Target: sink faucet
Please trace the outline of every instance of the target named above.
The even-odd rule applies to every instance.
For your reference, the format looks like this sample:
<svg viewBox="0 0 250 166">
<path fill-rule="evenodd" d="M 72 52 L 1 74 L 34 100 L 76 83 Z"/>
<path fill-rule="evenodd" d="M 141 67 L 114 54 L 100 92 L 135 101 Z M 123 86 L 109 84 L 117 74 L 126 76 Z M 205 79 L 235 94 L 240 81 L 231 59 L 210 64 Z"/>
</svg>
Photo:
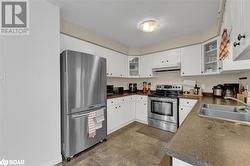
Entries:
<svg viewBox="0 0 250 166">
<path fill-rule="evenodd" d="M 250 112 L 250 105 L 247 104 L 236 98 L 232 97 L 226 97 L 225 95 L 224 99 L 228 99 L 236 101 L 244 105 L 245 107 L 246 105 L 246 107 L 249 111 L 246 112 Z"/>
</svg>

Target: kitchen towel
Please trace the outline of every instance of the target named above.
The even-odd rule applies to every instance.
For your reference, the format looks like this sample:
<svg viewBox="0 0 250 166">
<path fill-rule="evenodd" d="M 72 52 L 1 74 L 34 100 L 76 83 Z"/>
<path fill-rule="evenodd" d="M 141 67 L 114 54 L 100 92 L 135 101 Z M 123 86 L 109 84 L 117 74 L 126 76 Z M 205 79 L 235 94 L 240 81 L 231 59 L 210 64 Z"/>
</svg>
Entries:
<svg viewBox="0 0 250 166">
<path fill-rule="evenodd" d="M 104 114 L 104 108 L 97 110 L 96 113 L 97 111 L 96 116 L 96 129 L 98 129 L 102 128 L 102 123 L 105 119 Z"/>
<path fill-rule="evenodd" d="M 220 50 L 219 57 L 220 60 L 223 60 L 230 55 L 229 54 L 230 40 L 229 35 L 226 28 L 225 30 L 224 28 L 221 38 Z"/>
<path fill-rule="evenodd" d="M 97 112 L 95 111 L 91 112 L 90 112 L 88 116 L 88 122 L 89 136 L 90 138 L 94 138 L 96 134 L 96 118 Z"/>
</svg>

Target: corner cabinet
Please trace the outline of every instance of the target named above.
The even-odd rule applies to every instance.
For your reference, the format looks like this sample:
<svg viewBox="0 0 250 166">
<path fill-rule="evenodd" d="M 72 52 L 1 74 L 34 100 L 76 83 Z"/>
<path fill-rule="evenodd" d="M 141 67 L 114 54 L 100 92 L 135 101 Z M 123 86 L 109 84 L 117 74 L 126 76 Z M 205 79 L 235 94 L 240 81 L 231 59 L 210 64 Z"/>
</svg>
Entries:
<svg viewBox="0 0 250 166">
<path fill-rule="evenodd" d="M 201 73 L 204 74 L 218 74 L 222 71 L 221 62 L 219 59 L 219 46 L 220 44 L 218 39 L 220 39 L 217 37 L 203 43 L 202 46 L 202 53 L 201 62 L 202 68 Z"/>
<path fill-rule="evenodd" d="M 150 54 L 142 56 L 140 58 L 140 77 L 143 78 L 148 78 L 153 77 L 152 66 L 152 64 L 153 56 Z"/>
<path fill-rule="evenodd" d="M 138 56 L 128 56 L 128 61 L 127 59 L 128 65 L 128 77 L 133 78 L 133 77 L 135 78 L 139 78 L 140 76 L 140 57 Z"/>
</svg>

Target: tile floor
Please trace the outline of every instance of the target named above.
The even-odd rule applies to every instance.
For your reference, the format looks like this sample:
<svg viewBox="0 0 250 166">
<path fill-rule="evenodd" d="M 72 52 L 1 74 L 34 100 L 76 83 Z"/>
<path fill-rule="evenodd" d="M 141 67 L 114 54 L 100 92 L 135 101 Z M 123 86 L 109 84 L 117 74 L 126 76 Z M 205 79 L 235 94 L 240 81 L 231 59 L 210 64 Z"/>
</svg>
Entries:
<svg viewBox="0 0 250 166">
<path fill-rule="evenodd" d="M 90 149 L 80 154 L 75 157 L 69 162 L 64 162 L 57 165 L 58 166 L 154 166 L 159 165 L 164 155 L 164 149 L 167 143 L 162 141 L 159 139 L 147 136 L 136 131 L 145 126 L 146 125 L 139 123 L 135 122 L 113 133 L 107 137 L 107 142 L 102 143 L 97 145 Z"/>
</svg>

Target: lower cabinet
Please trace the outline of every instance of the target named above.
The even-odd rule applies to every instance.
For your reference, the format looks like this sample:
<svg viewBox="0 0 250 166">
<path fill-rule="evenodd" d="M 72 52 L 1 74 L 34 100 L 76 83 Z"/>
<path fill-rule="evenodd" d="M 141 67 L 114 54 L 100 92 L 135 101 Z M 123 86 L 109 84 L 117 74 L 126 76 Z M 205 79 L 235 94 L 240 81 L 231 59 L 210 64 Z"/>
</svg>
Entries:
<svg viewBox="0 0 250 166">
<path fill-rule="evenodd" d="M 181 125 L 187 116 L 191 111 L 195 104 L 196 104 L 197 100 L 191 99 L 181 99 L 183 98 L 179 99 L 179 126 L 181 126 Z"/>
<path fill-rule="evenodd" d="M 107 126 L 108 134 L 109 134 L 134 121 L 138 121 L 142 123 L 146 123 L 147 125 L 147 96 L 136 95 L 132 95 L 132 96 L 121 97 L 112 99 L 108 99 L 107 104 Z"/>
<path fill-rule="evenodd" d="M 136 104 L 136 116 L 135 114 L 136 121 L 146 124 L 148 124 L 147 108 L 147 101 L 137 101 Z"/>
</svg>

